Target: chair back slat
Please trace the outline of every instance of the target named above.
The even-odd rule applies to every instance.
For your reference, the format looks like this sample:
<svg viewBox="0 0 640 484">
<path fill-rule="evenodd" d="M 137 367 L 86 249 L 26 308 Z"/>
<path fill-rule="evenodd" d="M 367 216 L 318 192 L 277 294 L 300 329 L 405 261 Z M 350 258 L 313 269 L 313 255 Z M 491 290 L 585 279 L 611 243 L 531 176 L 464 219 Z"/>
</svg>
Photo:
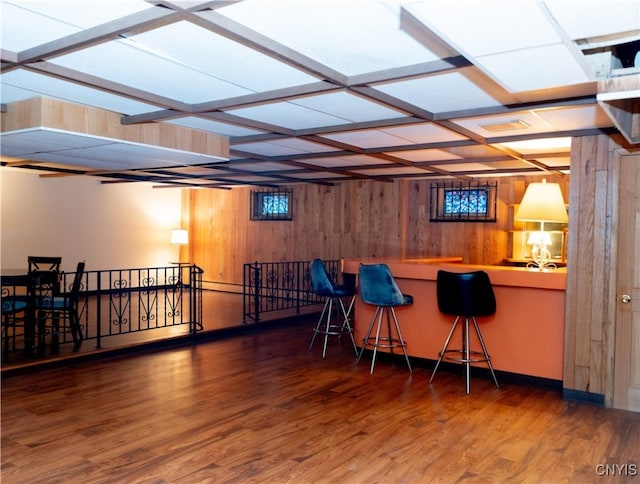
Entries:
<svg viewBox="0 0 640 484">
<path fill-rule="evenodd" d="M 34 271 L 51 271 L 60 272 L 60 267 L 62 259 L 61 257 L 37 256 L 28 256 L 28 270 L 30 273 Z"/>
</svg>

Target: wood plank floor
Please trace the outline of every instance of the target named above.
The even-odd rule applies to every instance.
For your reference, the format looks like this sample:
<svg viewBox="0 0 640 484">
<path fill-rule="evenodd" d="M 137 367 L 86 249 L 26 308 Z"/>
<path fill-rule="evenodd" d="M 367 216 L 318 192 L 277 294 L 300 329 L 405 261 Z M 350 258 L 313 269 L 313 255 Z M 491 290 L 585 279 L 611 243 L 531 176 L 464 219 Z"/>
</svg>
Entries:
<svg viewBox="0 0 640 484">
<path fill-rule="evenodd" d="M 498 391 L 489 379 L 473 378 L 471 396 L 465 395 L 462 375 L 441 371 L 429 386 L 430 369 L 418 366 L 411 377 L 401 361 L 380 360 L 371 376 L 367 357 L 356 367 L 353 349 L 332 340 L 324 360 L 319 343 L 308 352 L 313 320 L 301 318 L 298 324 L 280 325 L 202 344 L 105 360 L 92 361 L 6 378 L 2 381 L 2 484 L 58 482 L 109 483 L 287 482 L 307 483 L 542 482 L 639 482 L 640 414 L 563 401 L 558 390 L 504 383 Z M 617 465 L 617 476 L 600 476 Z"/>
</svg>

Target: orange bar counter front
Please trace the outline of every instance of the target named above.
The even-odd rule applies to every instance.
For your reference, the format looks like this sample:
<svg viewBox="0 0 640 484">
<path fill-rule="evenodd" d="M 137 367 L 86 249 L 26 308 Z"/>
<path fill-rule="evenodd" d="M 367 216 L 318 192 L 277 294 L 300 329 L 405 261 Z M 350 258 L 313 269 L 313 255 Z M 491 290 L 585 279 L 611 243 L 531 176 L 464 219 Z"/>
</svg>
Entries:
<svg viewBox="0 0 640 484">
<path fill-rule="evenodd" d="M 543 272 L 520 267 L 470 265 L 458 263 L 463 258 L 430 258 L 405 260 L 377 259 L 369 260 L 343 259 L 343 273 L 357 275 L 360 264 L 386 263 L 390 268 L 402 292 L 414 296 L 413 305 L 395 309 L 407 346 L 409 356 L 436 360 L 453 323 L 453 318 L 440 313 L 437 305 L 436 282 L 438 269 L 454 272 L 487 271 L 495 292 L 497 307 L 495 315 L 477 319 L 495 370 L 562 381 L 563 372 L 564 316 L 566 269 L 562 268 Z M 356 343 L 360 346 L 375 308 L 356 298 L 354 328 Z M 453 336 L 452 347 L 460 339 L 459 333 Z"/>
</svg>

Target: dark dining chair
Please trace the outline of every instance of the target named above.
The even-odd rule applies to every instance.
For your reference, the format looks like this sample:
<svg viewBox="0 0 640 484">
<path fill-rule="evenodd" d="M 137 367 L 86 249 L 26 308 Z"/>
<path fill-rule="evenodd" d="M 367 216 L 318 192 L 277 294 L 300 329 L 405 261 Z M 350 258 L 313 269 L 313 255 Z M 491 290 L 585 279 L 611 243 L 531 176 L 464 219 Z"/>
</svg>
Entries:
<svg viewBox="0 0 640 484">
<path fill-rule="evenodd" d="M 74 350 L 78 350 L 83 340 L 82 329 L 79 321 L 78 306 L 79 296 L 82 285 L 82 280 L 85 268 L 85 262 L 78 262 L 72 285 L 68 292 L 62 292 L 59 287 L 59 274 L 54 271 L 38 270 L 30 273 L 30 292 L 36 314 L 36 325 L 38 337 L 38 344 L 39 352 L 44 353 L 46 335 L 51 335 L 51 346 L 54 351 L 58 349 L 60 333 L 65 331 L 67 323 L 74 342 Z"/>
<path fill-rule="evenodd" d="M 2 360 L 6 363 L 8 360 L 9 350 L 15 351 L 16 347 L 16 340 L 20 335 L 16 330 L 22 326 L 23 330 L 22 336 L 25 338 L 25 346 L 30 338 L 27 337 L 25 324 L 28 305 L 26 294 L 30 278 L 26 275 L 3 275 L 1 279 L 2 315 L 2 343 L 3 353 Z"/>
<path fill-rule="evenodd" d="M 61 257 L 39 256 L 28 256 L 28 272 L 30 273 L 34 271 L 54 271 L 59 273 L 62 259 Z"/>
</svg>

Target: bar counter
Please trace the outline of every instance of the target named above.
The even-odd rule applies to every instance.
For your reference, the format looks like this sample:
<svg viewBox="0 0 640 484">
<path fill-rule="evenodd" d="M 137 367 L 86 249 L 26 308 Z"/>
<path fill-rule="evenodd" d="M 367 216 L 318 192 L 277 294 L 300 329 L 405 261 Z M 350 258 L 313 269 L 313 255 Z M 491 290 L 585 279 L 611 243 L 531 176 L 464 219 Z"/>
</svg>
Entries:
<svg viewBox="0 0 640 484">
<path fill-rule="evenodd" d="M 360 264 L 386 263 L 390 268 L 402 292 L 414 296 L 413 305 L 396 309 L 409 355 L 421 358 L 436 360 L 455 318 L 440 313 L 437 306 L 436 279 L 438 270 L 461 272 L 483 270 L 488 273 L 494 288 L 497 305 L 496 315 L 478 318 L 479 325 L 493 363 L 494 369 L 519 374 L 562 381 L 563 371 L 564 309 L 566 276 L 566 269 L 562 268 L 547 272 L 535 271 L 520 267 L 471 265 L 459 263 L 462 258 L 396 259 L 343 259 L 343 273 L 357 275 Z M 354 328 L 356 342 L 360 345 L 373 313 L 374 307 L 366 304 L 356 298 Z M 451 348 L 460 347 L 460 337 L 458 333 L 452 339 Z M 479 346 L 472 330 L 472 350 Z"/>
</svg>

